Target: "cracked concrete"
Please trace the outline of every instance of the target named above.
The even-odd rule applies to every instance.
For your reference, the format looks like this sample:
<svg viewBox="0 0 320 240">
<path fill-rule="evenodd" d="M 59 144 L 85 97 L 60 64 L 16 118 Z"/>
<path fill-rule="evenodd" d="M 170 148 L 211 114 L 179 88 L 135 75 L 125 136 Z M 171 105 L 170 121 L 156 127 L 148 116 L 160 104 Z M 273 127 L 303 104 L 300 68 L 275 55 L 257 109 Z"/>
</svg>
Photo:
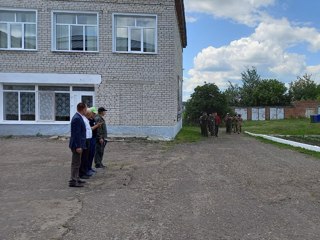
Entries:
<svg viewBox="0 0 320 240">
<path fill-rule="evenodd" d="M 262 143 L 252 138 L 242 135 L 222 135 L 218 138 L 209 138 L 197 143 L 176 145 L 165 142 L 153 142 L 142 140 L 109 142 L 105 157 L 108 169 L 98 169 L 97 174 L 81 189 L 68 188 L 71 154 L 67 146 L 67 141 L 43 138 L 0 138 L 0 168 L 3 172 L 0 176 L 0 240 L 48 239 L 71 240 L 77 239 L 144 240 L 172 239 L 176 240 L 231 239 L 245 239 L 318 240 L 320 236 L 320 161 L 311 157 L 290 150 L 280 149 L 275 146 Z"/>
</svg>

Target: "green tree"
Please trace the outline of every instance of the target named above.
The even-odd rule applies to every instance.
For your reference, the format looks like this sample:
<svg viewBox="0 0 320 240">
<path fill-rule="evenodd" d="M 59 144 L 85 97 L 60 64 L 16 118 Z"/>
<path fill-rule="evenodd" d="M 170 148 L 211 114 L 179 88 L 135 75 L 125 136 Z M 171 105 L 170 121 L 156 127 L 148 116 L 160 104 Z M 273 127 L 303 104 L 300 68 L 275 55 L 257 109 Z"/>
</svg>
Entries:
<svg viewBox="0 0 320 240">
<path fill-rule="evenodd" d="M 290 103 L 288 96 L 286 93 L 287 91 L 287 87 L 286 89 L 285 84 L 275 79 L 265 79 L 260 81 L 254 90 L 253 94 L 254 98 L 254 105 L 257 106 L 281 106 L 286 105 Z"/>
<path fill-rule="evenodd" d="M 298 76 L 296 81 L 290 83 L 289 91 L 289 95 L 290 95 L 293 101 L 306 100 L 316 100 L 319 94 L 319 88 L 315 82 L 311 79 L 312 75 L 305 74 L 302 78 Z"/>
<path fill-rule="evenodd" d="M 242 81 L 242 86 L 240 90 L 241 94 L 241 104 L 245 106 L 252 106 L 256 105 L 256 102 L 254 94 L 256 91 L 257 86 L 258 86 L 261 81 L 261 78 L 257 71 L 255 67 L 253 67 L 250 69 L 248 68 L 247 70 L 241 73 Z"/>
<path fill-rule="evenodd" d="M 186 105 L 185 116 L 187 123 L 198 123 L 199 118 L 202 112 L 213 113 L 211 112 L 217 111 L 220 115 L 224 115 L 228 111 L 230 110 L 228 106 L 226 96 L 220 92 L 219 88 L 213 83 L 206 83 L 202 86 L 198 86 L 194 89 L 194 93 L 192 94 L 190 99 L 187 101 Z"/>
<path fill-rule="evenodd" d="M 224 92 L 225 96 L 226 96 L 228 104 L 231 106 L 240 106 L 241 96 L 241 91 L 240 87 L 237 84 L 233 85 L 229 80 L 229 86 Z"/>
</svg>

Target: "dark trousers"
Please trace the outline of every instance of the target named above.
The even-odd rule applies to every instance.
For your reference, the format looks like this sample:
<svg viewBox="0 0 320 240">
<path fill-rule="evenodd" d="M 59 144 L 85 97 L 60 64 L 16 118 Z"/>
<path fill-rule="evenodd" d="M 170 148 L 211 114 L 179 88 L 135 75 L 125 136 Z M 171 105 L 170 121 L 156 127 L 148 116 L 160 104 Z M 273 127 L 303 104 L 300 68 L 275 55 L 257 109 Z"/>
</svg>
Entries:
<svg viewBox="0 0 320 240">
<path fill-rule="evenodd" d="M 102 164 L 103 157 L 104 153 L 105 143 L 103 143 L 101 144 L 98 139 L 96 142 L 95 151 L 94 162 L 95 160 L 95 165 L 98 166 Z"/>
<path fill-rule="evenodd" d="M 219 130 L 219 125 L 215 125 L 215 135 L 217 138 Z"/>
<path fill-rule="evenodd" d="M 92 169 L 92 166 L 95 154 L 96 140 L 96 138 L 91 138 L 90 143 L 90 150 L 88 163 L 87 167 L 89 171 L 90 170 Z"/>
<path fill-rule="evenodd" d="M 81 163 L 79 173 L 80 176 L 86 175 L 86 173 L 87 173 L 89 169 L 88 170 L 88 165 L 90 149 L 90 139 L 86 139 L 86 149 L 83 149 L 81 160 Z"/>
<path fill-rule="evenodd" d="M 75 149 L 72 149 L 72 153 L 71 170 L 71 180 L 69 181 L 78 181 L 79 179 L 79 171 L 81 163 L 81 158 L 82 154 L 77 153 Z"/>
</svg>

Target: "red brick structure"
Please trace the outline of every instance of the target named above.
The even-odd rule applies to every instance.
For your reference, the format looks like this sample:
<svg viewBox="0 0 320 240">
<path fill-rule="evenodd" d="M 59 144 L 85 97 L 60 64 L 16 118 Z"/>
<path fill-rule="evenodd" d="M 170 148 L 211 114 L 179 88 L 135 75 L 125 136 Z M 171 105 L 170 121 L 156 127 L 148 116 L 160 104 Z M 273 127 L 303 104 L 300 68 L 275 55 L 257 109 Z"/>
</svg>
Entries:
<svg viewBox="0 0 320 240">
<path fill-rule="evenodd" d="M 266 107 L 256 107 L 238 108 L 234 108 L 235 111 L 239 113 L 241 112 L 242 116 L 243 115 L 245 111 L 247 116 L 243 116 L 243 118 L 249 120 L 253 120 L 253 109 L 259 109 L 259 112 L 262 112 L 261 117 L 259 114 L 259 120 L 268 120 L 272 119 L 271 114 L 271 109 L 279 109 L 282 111 L 282 115 L 277 119 L 282 119 L 306 117 L 310 117 L 310 115 L 319 114 L 320 114 L 320 102 L 315 100 L 303 100 L 301 101 L 297 101 L 293 102 L 291 106 L 275 107 L 268 106 Z M 245 110 L 243 111 L 240 110 Z"/>
<path fill-rule="evenodd" d="M 289 118 L 308 117 L 314 114 L 319 114 L 318 109 L 320 106 L 320 102 L 315 100 L 301 100 L 303 101 L 299 101 L 293 102 L 292 106 L 288 107 L 285 107 L 285 119 Z"/>
</svg>

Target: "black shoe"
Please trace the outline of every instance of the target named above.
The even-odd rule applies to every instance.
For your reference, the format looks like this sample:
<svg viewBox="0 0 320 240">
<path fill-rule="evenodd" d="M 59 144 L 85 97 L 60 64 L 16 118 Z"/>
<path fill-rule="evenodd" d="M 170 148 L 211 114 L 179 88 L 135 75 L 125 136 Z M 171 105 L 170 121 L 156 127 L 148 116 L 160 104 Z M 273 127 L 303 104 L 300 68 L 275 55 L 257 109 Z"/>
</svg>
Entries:
<svg viewBox="0 0 320 240">
<path fill-rule="evenodd" d="M 108 168 L 106 166 L 101 163 L 101 167 L 104 168 Z"/>
<path fill-rule="evenodd" d="M 73 183 L 69 183 L 69 187 L 83 187 L 85 186 L 77 182 L 71 182 Z"/>
<path fill-rule="evenodd" d="M 82 179 L 89 179 L 91 177 L 87 175 L 80 175 L 82 176 L 78 176 Z"/>
<path fill-rule="evenodd" d="M 97 168 L 104 168 L 106 167 L 102 164 L 98 164 L 94 166 Z"/>
<path fill-rule="evenodd" d="M 87 182 L 79 179 L 77 182 L 80 184 L 83 184 Z"/>
</svg>

